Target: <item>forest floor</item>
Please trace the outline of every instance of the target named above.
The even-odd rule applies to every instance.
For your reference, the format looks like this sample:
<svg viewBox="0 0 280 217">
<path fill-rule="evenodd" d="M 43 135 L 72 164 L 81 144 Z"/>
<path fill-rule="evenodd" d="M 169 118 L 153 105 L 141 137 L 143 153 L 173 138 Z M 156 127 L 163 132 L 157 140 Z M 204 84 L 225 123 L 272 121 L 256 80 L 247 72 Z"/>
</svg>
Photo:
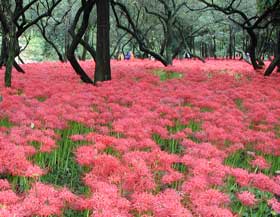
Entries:
<svg viewBox="0 0 280 217">
<path fill-rule="evenodd" d="M 112 62 L 112 81 L 104 82 L 94 86 L 82 83 L 69 64 L 49 63 L 27 64 L 23 66 L 27 74 L 13 73 L 13 88 L 5 88 L 0 83 L 0 94 L 2 98 L 0 108 L 0 217 L 54 216 L 109 217 L 115 216 L 126 217 L 130 216 L 179 217 L 199 216 L 207 217 L 254 216 L 277 216 L 280 210 L 280 74 L 275 73 L 270 77 L 264 78 L 263 72 L 254 72 L 249 64 L 240 61 L 218 60 L 209 60 L 206 64 L 192 60 L 175 61 L 173 66 L 164 68 L 160 63 L 146 60 Z M 88 73 L 93 77 L 94 63 L 90 61 L 81 63 Z M 0 69 L 0 81 L 3 81 L 4 72 Z"/>
</svg>

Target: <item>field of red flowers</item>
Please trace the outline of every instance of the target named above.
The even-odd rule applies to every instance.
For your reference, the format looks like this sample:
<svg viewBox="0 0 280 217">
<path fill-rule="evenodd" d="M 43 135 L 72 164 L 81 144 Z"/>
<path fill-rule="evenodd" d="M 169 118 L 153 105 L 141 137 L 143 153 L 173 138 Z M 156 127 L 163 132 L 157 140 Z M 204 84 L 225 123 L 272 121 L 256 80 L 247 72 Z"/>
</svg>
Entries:
<svg viewBox="0 0 280 217">
<path fill-rule="evenodd" d="M 6 89 L 1 82 L 0 124 L 0 217 L 52 216 L 134 217 L 188 217 L 277 216 L 280 212 L 280 77 L 277 73 L 266 79 L 261 72 L 254 72 L 249 64 L 238 61 L 218 60 L 210 60 L 205 64 L 191 60 L 175 61 L 173 66 L 164 68 L 158 63 L 146 60 L 112 62 L 113 80 L 93 86 L 81 83 L 68 64 L 55 63 L 29 64 L 23 66 L 27 72 L 25 75 L 14 72 L 13 87 Z M 85 61 L 82 66 L 89 72 L 93 71 L 94 63 Z M 3 81 L 3 70 L 0 70 L 0 81 Z"/>
</svg>

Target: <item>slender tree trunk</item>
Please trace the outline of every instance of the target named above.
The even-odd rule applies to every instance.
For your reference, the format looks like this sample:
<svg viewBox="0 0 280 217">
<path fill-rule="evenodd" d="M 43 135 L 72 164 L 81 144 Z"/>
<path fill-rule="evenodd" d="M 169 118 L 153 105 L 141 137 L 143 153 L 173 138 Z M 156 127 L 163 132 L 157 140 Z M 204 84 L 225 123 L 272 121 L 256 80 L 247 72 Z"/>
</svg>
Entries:
<svg viewBox="0 0 280 217">
<path fill-rule="evenodd" d="M 90 24 L 86 32 L 85 31 L 84 40 L 87 44 L 89 44 L 90 34 Z M 84 60 L 82 61 L 86 60 L 87 49 L 84 47 L 83 48 L 83 52 L 82 53 L 81 60 Z"/>
<path fill-rule="evenodd" d="M 196 55 L 196 50 L 195 41 L 195 37 L 192 37 L 192 44 L 193 52 L 192 50 L 193 55 Z"/>
<path fill-rule="evenodd" d="M 63 58 L 66 62 L 67 61 L 68 49 L 70 48 L 71 44 L 72 37 L 68 30 L 71 28 L 72 20 L 72 16 L 73 8 L 72 10 L 73 5 L 72 0 L 67 0 L 67 10 L 69 10 L 69 12 L 65 18 L 65 24 L 66 30 L 64 34 L 64 54 Z"/>
<path fill-rule="evenodd" d="M 96 56 L 96 65 L 94 77 L 94 82 L 102 81 L 111 80 L 110 54 L 110 41 L 109 34 L 110 30 L 109 15 L 110 8 L 109 7 L 109 0 L 98 0 L 96 1 L 97 11 L 97 40 L 96 45 L 97 43 Z"/>
<path fill-rule="evenodd" d="M 232 28 L 230 25 L 229 38 L 229 42 L 228 55 L 229 59 L 232 59 L 233 55 L 233 36 L 232 38 L 233 32 Z"/>
<path fill-rule="evenodd" d="M 232 50 L 233 48 L 233 58 L 236 59 L 236 37 L 235 32 L 233 32 L 233 36 L 232 37 L 233 41 L 233 45 Z"/>
<path fill-rule="evenodd" d="M 173 46 L 172 48 L 174 37 L 173 39 L 172 24 L 172 19 L 170 19 L 167 23 L 166 40 L 166 53 L 165 51 L 166 58 L 168 65 L 172 65 L 173 61 Z"/>
<path fill-rule="evenodd" d="M 216 38 L 214 34 L 213 39 L 213 55 L 214 59 L 217 59 L 216 52 Z"/>
<path fill-rule="evenodd" d="M 277 49 L 278 57 L 280 57 L 280 26 L 278 26 L 277 37 L 278 38 L 277 41 Z M 277 72 L 280 72 L 280 61 L 278 61 L 277 68 Z"/>
</svg>

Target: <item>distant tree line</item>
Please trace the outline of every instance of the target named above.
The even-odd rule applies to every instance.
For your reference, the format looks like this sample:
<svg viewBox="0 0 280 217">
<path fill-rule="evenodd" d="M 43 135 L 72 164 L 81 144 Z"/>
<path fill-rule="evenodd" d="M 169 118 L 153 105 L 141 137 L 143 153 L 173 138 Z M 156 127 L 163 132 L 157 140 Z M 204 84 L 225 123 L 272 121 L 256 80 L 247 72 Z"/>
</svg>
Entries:
<svg viewBox="0 0 280 217">
<path fill-rule="evenodd" d="M 231 59 L 242 58 L 256 69 L 261 69 L 268 58 L 271 62 L 264 75 L 270 75 L 277 66 L 280 72 L 280 0 L 219 0 L 215 1 L 209 0 L 141 0 L 137 1 L 123 0 L 0 0 L 0 36 L 1 40 L 0 67 L 5 67 L 5 86 L 10 87 L 12 83 L 12 72 L 13 66 L 19 73 L 25 73 L 18 61 L 25 63 L 20 54 L 28 47 L 34 34 L 44 40 L 43 46 L 50 52 L 57 55 L 57 59 L 63 62 L 69 61 L 75 71 L 83 82 L 94 84 L 111 79 L 110 59 L 115 58 L 121 53 L 132 51 L 136 57 L 141 58 L 153 57 L 164 65 L 171 65 L 175 58 L 197 58 L 204 62 L 206 58 L 217 58 L 221 57 Z M 93 59 L 96 64 L 94 78 L 91 78 L 81 66 L 78 60 Z"/>
</svg>

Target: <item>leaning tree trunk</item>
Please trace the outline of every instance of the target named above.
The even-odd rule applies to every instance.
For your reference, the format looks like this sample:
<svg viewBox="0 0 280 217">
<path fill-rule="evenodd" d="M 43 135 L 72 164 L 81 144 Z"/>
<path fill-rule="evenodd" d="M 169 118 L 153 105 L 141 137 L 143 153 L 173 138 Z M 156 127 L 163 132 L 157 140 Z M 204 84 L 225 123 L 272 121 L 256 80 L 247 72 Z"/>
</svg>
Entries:
<svg viewBox="0 0 280 217">
<path fill-rule="evenodd" d="M 74 20 L 69 30 L 69 32 L 73 39 L 67 52 L 67 58 L 77 74 L 78 74 L 83 82 L 92 84 L 93 82 L 92 80 L 83 69 L 80 65 L 75 56 L 75 51 L 78 45 L 82 40 L 82 38 L 88 26 L 88 22 L 90 14 L 95 3 L 95 2 L 91 1 L 87 1 L 89 2 L 85 2 L 77 12 Z M 75 29 L 80 17 L 80 16 L 83 12 L 83 16 L 81 25 L 77 32 L 78 33 L 75 33 Z"/>
<path fill-rule="evenodd" d="M 250 44 L 248 49 L 250 56 L 251 62 L 255 70 L 258 69 L 262 68 L 257 62 L 256 53 L 256 49 L 258 42 L 257 36 L 255 32 L 251 29 L 248 29 L 247 31 L 250 37 Z"/>
<path fill-rule="evenodd" d="M 280 25 L 277 30 L 277 46 L 275 54 L 275 57 L 265 72 L 265 76 L 270 76 L 276 67 L 278 67 L 278 71 L 279 70 L 280 62 Z"/>
<path fill-rule="evenodd" d="M 96 1 L 97 13 L 97 37 L 96 42 L 97 46 L 96 51 L 96 65 L 94 77 L 94 82 L 102 81 L 111 80 L 110 54 L 110 44 L 109 31 L 110 33 L 109 12 L 110 8 L 109 7 L 109 0 L 98 0 Z"/>
<path fill-rule="evenodd" d="M 85 41 L 88 45 L 89 44 L 90 34 L 90 26 L 89 26 L 85 33 L 84 38 L 84 43 Z M 86 60 L 87 50 L 84 46 L 83 48 L 82 55 L 81 56 L 81 60 L 85 61 Z"/>
</svg>

